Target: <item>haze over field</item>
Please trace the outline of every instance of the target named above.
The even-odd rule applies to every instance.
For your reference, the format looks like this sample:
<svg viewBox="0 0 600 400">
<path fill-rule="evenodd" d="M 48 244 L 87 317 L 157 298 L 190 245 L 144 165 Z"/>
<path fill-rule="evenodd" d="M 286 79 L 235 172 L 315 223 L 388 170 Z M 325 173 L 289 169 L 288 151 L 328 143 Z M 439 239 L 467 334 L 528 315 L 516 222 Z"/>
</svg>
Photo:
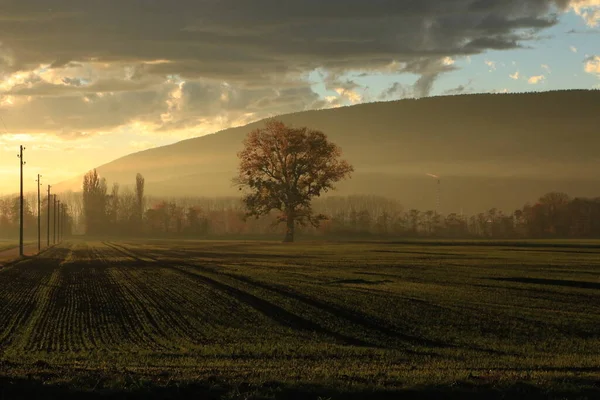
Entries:
<svg viewBox="0 0 600 400">
<path fill-rule="evenodd" d="M 330 139 L 342 147 L 345 156 L 355 167 L 353 178 L 339 184 L 335 194 L 375 194 L 399 199 L 404 207 L 436 209 L 437 181 L 425 174 L 433 172 L 441 177 L 441 212 L 479 212 L 494 207 L 513 210 L 549 191 L 560 190 L 578 196 L 594 196 L 598 194 L 597 170 L 600 166 L 597 151 L 600 146 L 600 114 L 597 109 L 600 99 L 600 91 L 569 91 L 537 94 L 455 96 L 362 105 L 337 109 L 297 113 L 280 117 L 284 122 L 297 126 L 308 126 L 325 131 Z M 237 154 L 247 133 L 265 123 L 261 122 L 133 154 L 100 167 L 98 171 L 109 183 L 132 184 L 138 171 L 145 175 L 147 194 L 178 196 L 237 196 L 237 189 L 230 183 L 238 164 Z M 79 177 L 55 188 L 80 190 L 82 181 Z"/>
<path fill-rule="evenodd" d="M 15 152 L 21 142 L 27 146 L 26 190 L 35 190 L 35 173 L 42 173 L 45 183 L 55 184 L 133 152 L 207 134 L 277 115 L 377 101 L 450 94 L 514 92 L 596 88 L 600 82 L 599 0 L 574 0 L 474 1 L 470 0 L 368 1 L 247 1 L 234 0 L 126 2 L 120 1 L 60 1 L 24 0 L 2 2 L 0 9 L 0 192 L 17 192 Z M 534 180 L 520 184 L 531 191 L 513 192 L 519 203 L 548 189 L 564 188 L 575 194 L 587 194 L 578 180 L 586 181 L 595 167 L 589 157 L 583 161 L 571 156 L 579 151 L 569 143 L 562 156 L 568 160 L 564 169 L 546 162 L 549 146 L 560 146 L 566 138 L 534 143 L 533 134 L 525 145 L 506 138 L 523 138 L 506 123 L 514 117 L 496 113 L 497 128 L 488 128 L 492 121 L 471 115 L 470 131 L 453 130 L 457 120 L 468 112 L 461 104 L 467 99 L 455 99 L 457 114 L 421 111 L 421 118 L 372 120 L 355 122 L 348 115 L 355 112 L 365 119 L 369 108 L 340 111 L 339 117 L 298 115 L 286 117 L 291 121 L 314 123 L 340 143 L 361 169 L 342 191 L 375 189 L 393 195 L 401 193 L 408 204 L 433 201 L 428 189 L 416 190 L 424 173 L 436 173 L 448 178 L 482 174 L 474 185 L 491 198 L 497 195 L 484 185 L 505 185 L 488 179 L 507 175 Z M 215 174 L 206 170 L 234 145 L 219 147 L 214 155 L 198 150 L 198 170 L 186 172 L 175 186 L 182 187 L 209 172 L 216 188 L 204 181 L 202 195 L 225 192 L 233 159 L 223 160 Z M 555 112 L 520 110 L 522 117 L 535 113 L 536 126 L 554 126 Z M 410 186 L 391 180 L 385 186 L 368 174 L 412 175 L 415 180 Z M 485 131 L 490 138 L 487 147 L 475 150 L 459 134 L 477 135 Z M 363 123 L 372 128 L 391 123 L 376 134 L 386 136 L 379 148 L 374 144 L 373 131 L 358 132 Z M 160 175 L 150 171 L 148 191 L 162 180 L 172 181 L 170 173 Z M 421 140 L 417 151 L 409 134 L 418 131 L 436 135 Z M 455 190 L 477 197 L 464 180 L 454 179 Z M 483 199 L 481 204 L 443 202 L 450 210 L 487 205 Z M 514 151 L 514 173 L 504 165 L 510 152 Z M 563 106 L 591 107 L 583 103 L 558 100 Z M 356 129 L 343 139 L 341 126 L 351 125 Z M 397 105 L 378 106 L 383 114 Z M 408 116 L 412 111 L 388 111 Z M 564 181 L 554 185 L 547 176 Z M 210 138 L 202 146 L 223 139 Z M 540 110 L 555 107 L 539 104 Z M 378 158 L 370 151 L 383 151 Z M 390 140 L 402 142 L 392 147 Z"/>
</svg>

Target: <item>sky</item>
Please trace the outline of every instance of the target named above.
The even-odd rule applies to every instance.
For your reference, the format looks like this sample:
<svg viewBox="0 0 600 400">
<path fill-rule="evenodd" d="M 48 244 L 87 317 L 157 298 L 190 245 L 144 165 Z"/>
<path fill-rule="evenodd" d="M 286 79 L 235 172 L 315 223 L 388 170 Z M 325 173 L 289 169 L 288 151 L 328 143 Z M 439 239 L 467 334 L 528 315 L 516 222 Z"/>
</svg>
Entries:
<svg viewBox="0 0 600 400">
<path fill-rule="evenodd" d="M 183 140 L 279 114 L 371 102 L 456 94 L 541 91 L 567 89 L 600 89 L 600 0 L 237 0 L 3 0 L 0 4 L 0 193 L 17 193 L 19 186 L 19 145 L 25 145 L 25 191 L 35 191 L 37 173 L 42 174 L 43 187 L 69 179 L 126 154 Z"/>
</svg>

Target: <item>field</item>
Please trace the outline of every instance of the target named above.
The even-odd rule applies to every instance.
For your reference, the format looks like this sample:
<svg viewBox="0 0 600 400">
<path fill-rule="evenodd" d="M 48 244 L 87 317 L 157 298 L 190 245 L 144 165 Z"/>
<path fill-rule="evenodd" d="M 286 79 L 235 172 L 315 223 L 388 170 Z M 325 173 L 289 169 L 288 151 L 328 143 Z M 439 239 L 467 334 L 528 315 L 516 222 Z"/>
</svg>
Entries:
<svg viewBox="0 0 600 400">
<path fill-rule="evenodd" d="M 292 245 L 263 242 L 160 241 L 102 242 L 69 241 L 0 269 L 0 398 L 29 395 L 62 398 L 70 396 L 187 397 L 242 399 L 261 398 L 343 399 L 348 398 L 428 398 L 434 396 L 460 398 L 600 398 L 600 242 L 508 242 L 300 243 Z"/>
</svg>

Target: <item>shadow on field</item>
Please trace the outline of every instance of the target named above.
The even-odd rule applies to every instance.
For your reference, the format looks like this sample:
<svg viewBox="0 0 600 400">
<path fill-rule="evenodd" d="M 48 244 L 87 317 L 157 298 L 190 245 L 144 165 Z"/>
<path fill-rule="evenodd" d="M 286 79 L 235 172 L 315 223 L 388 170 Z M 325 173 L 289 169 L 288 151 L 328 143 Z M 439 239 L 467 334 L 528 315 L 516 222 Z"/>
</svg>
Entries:
<svg viewBox="0 0 600 400">
<path fill-rule="evenodd" d="M 345 279 L 341 280 L 337 280 L 326 283 L 329 284 L 352 284 L 373 285 L 378 285 L 388 283 L 394 283 L 394 281 L 390 280 L 373 280 L 371 281 L 363 279 Z"/>
<path fill-rule="evenodd" d="M 423 239 L 421 240 L 414 239 L 412 240 L 376 241 L 352 241 L 352 243 L 356 243 L 371 244 L 375 243 L 383 245 L 409 245 L 449 247 L 490 247 L 507 248 L 506 251 L 511 251 L 515 248 L 528 249 L 526 248 L 537 249 L 541 248 L 550 249 L 587 249 L 600 251 L 600 241 L 592 242 L 580 242 L 576 240 L 566 240 L 562 242 L 558 242 L 550 240 L 543 240 L 536 242 L 525 240 L 520 241 L 504 240 L 471 240 L 467 239 L 463 240 L 459 239 L 455 240 L 450 239 L 444 240 Z"/>
<path fill-rule="evenodd" d="M 239 251 L 223 251 L 219 248 L 211 249 L 211 251 L 202 251 L 192 248 L 187 248 L 180 250 L 174 250 L 171 248 L 143 248 L 144 255 L 158 257 L 171 257 L 188 259 L 193 258 L 203 259 L 201 258 L 212 259 L 217 258 L 228 262 L 235 261 L 262 260 L 284 260 L 288 261 L 293 260 L 305 259 L 309 260 L 318 258 L 318 255 L 302 254 L 297 253 L 289 254 L 265 253 L 250 252 L 245 249 L 240 247 Z M 132 251 L 132 248 L 126 248 L 114 242 L 102 242 L 111 247 Z"/>
<path fill-rule="evenodd" d="M 203 399 L 292 399 L 297 400 L 346 399 L 351 400 L 368 399 L 383 400 L 412 399 L 416 400 L 433 399 L 479 400 L 520 399 L 538 400 L 547 399 L 591 399 L 600 397 L 600 382 L 591 381 L 579 382 L 570 388 L 553 390 L 542 388 L 526 383 L 516 383 L 508 387 L 498 388 L 488 384 L 478 385 L 468 381 L 457 382 L 451 386 L 427 386 L 415 389 L 383 389 L 375 388 L 353 389 L 337 389 L 314 385 L 286 385 L 276 382 L 268 382 L 261 385 L 243 384 L 225 384 L 212 380 L 185 384 L 169 382 L 160 386 L 150 383 L 129 382 L 126 388 L 115 388 L 105 387 L 115 383 L 102 378 L 89 380 L 93 385 L 79 387 L 73 384 L 49 384 L 41 380 L 18 378 L 0 377 L 0 399 L 42 398 L 46 400 L 57 399 L 186 399 L 194 398 Z M 76 378 L 78 384 L 85 383 Z M 127 382 L 118 382 L 122 385 Z"/>
<path fill-rule="evenodd" d="M 114 243 L 105 242 L 106 245 L 119 252 L 135 259 L 133 266 L 155 268 L 158 264 L 161 268 L 170 269 L 189 278 L 206 284 L 242 302 L 278 323 L 296 330 L 302 330 L 320 333 L 336 339 L 341 343 L 349 345 L 365 347 L 381 347 L 381 343 L 371 342 L 335 331 L 303 316 L 289 311 L 271 300 L 256 296 L 247 290 L 232 284 L 231 280 L 275 293 L 289 300 L 293 300 L 313 308 L 368 331 L 374 332 L 409 343 L 434 348 L 456 348 L 457 346 L 447 342 L 407 333 L 404 329 L 390 324 L 371 315 L 366 315 L 351 309 L 347 308 L 300 293 L 285 287 L 256 280 L 249 277 L 217 270 L 213 268 L 194 264 L 189 264 L 184 261 L 164 261 L 146 254 L 145 257 L 150 258 L 150 262 L 142 259 L 139 250 L 132 250 Z M 341 280 L 330 282 L 328 284 L 382 284 L 394 281 L 387 280 L 371 281 L 360 279 L 356 280 Z M 467 347 L 490 354 L 504 355 L 504 352 L 472 346 Z M 411 354 L 432 355 L 429 353 L 421 353 L 415 350 L 403 349 Z M 190 268 L 195 272 L 180 268 L 183 266 Z M 228 278 L 228 283 L 216 278 Z M 120 261 L 121 266 L 125 265 Z"/>
<path fill-rule="evenodd" d="M 429 251 L 423 251 L 401 250 L 372 250 L 369 252 L 376 253 L 381 253 L 404 254 L 412 254 L 430 256 L 428 257 L 437 256 L 460 257 L 470 257 L 473 255 L 454 253 L 437 252 Z"/>
<path fill-rule="evenodd" d="M 600 255 L 600 251 L 593 251 L 591 250 L 587 251 L 581 250 L 581 248 L 587 249 L 588 248 L 598 248 L 596 247 L 575 247 L 571 246 L 566 248 L 571 248 L 574 250 L 564 250 L 552 248 L 546 248 L 540 249 L 536 248 L 532 250 L 531 248 L 517 248 L 501 249 L 501 251 L 510 252 L 533 252 L 533 251 L 541 253 L 553 253 L 576 254 L 576 255 L 583 254 L 593 254 Z"/>
<path fill-rule="evenodd" d="M 545 285 L 560 286 L 589 289 L 600 289 L 600 283 L 594 282 L 581 281 L 563 280 L 559 280 L 539 278 L 513 277 L 508 278 L 492 278 L 493 280 L 500 281 L 513 282 L 535 284 Z"/>
<path fill-rule="evenodd" d="M 237 261 L 273 259 L 289 260 L 292 259 L 314 259 L 318 257 L 305 254 L 287 254 L 265 253 L 233 252 L 220 252 L 216 250 L 213 252 L 201 252 L 191 249 L 187 249 L 184 251 L 167 251 L 161 250 L 156 252 L 156 255 L 161 256 L 165 255 L 168 256 L 173 256 L 189 258 L 217 258 L 229 261 Z"/>
</svg>

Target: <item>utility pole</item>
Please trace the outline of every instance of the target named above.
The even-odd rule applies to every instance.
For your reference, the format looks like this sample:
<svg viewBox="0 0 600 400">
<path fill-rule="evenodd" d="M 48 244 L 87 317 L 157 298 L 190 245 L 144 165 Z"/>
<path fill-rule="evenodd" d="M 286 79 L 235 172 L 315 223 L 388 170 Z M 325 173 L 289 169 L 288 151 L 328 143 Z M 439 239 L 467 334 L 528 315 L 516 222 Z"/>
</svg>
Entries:
<svg viewBox="0 0 600 400">
<path fill-rule="evenodd" d="M 64 216 L 64 224 L 67 228 L 68 226 L 70 230 L 71 224 L 69 223 L 68 212 L 69 207 L 66 204 L 64 208 L 64 213 L 63 218 Z M 71 233 L 71 230 L 65 232 Z"/>
<path fill-rule="evenodd" d="M 47 247 L 51 246 L 50 245 L 50 221 L 51 201 L 51 195 L 50 193 L 51 185 L 48 185 L 47 192 L 48 199 L 47 200 L 48 205 L 47 220 Z"/>
<path fill-rule="evenodd" d="M 56 215 L 57 203 L 56 194 L 54 194 L 53 197 L 54 201 L 53 212 L 53 244 L 56 244 Z"/>
<path fill-rule="evenodd" d="M 63 221 L 62 225 L 63 229 L 62 231 L 63 241 L 64 239 L 65 233 L 67 232 L 65 229 L 68 225 L 67 210 L 68 208 L 66 204 L 64 204 L 63 207 L 63 215 L 62 213 Z"/>
<path fill-rule="evenodd" d="M 20 153 L 17 155 L 20 160 L 20 225 L 19 248 L 19 252 L 20 256 L 24 256 L 23 245 L 23 234 L 24 216 L 24 212 L 23 207 L 24 209 L 23 185 L 23 167 L 25 163 L 23 160 L 23 151 L 26 148 L 22 145 L 20 145 Z"/>
<path fill-rule="evenodd" d="M 41 196 L 40 192 L 41 182 L 41 177 L 42 177 L 39 173 L 36 181 L 37 183 L 37 190 L 38 210 L 37 214 L 38 224 L 38 252 L 42 251 L 41 250 Z"/>
<path fill-rule="evenodd" d="M 60 243 L 61 239 L 60 240 L 61 234 L 61 202 L 59 199 L 57 202 L 57 210 L 58 214 L 57 223 L 57 243 Z"/>
</svg>

